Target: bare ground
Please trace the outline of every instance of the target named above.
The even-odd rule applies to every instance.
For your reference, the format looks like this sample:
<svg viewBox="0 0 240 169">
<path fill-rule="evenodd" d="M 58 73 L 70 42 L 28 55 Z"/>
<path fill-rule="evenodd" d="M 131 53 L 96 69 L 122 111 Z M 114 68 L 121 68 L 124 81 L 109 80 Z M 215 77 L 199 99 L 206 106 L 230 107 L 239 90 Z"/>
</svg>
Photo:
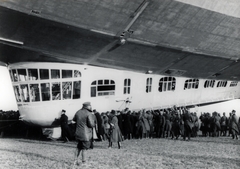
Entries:
<svg viewBox="0 0 240 169">
<path fill-rule="evenodd" d="M 117 143 L 114 144 L 112 149 L 107 148 L 108 144 L 106 141 L 102 142 L 94 142 L 95 148 L 86 152 L 87 156 L 87 162 L 78 166 L 73 166 L 73 160 L 76 143 L 74 142 L 63 143 L 58 141 L 44 141 L 21 139 L 0 139 L 0 168 L 8 169 L 32 169 L 37 168 L 41 169 L 56 168 L 60 169 L 64 168 L 68 169 L 73 168 L 80 168 L 85 169 L 89 168 L 94 169 L 136 169 L 175 168 L 179 169 L 198 168 L 217 168 L 215 169 L 227 168 L 231 169 L 238 168 L 240 169 L 240 140 L 233 140 L 229 137 L 221 137 L 217 138 L 207 137 L 208 138 L 198 137 L 188 141 L 165 139 L 159 139 L 125 140 L 122 144 L 122 149 L 117 149 Z"/>
</svg>

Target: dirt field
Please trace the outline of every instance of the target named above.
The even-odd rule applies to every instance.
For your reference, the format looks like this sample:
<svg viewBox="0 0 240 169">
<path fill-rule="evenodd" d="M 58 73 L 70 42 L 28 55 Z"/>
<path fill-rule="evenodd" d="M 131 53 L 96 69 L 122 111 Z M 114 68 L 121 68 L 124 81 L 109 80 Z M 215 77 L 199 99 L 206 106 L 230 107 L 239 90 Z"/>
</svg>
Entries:
<svg viewBox="0 0 240 169">
<path fill-rule="evenodd" d="M 194 138 L 190 141 L 175 140 L 167 139 L 153 139 L 131 140 L 125 140 L 123 143 L 122 149 L 117 149 L 117 143 L 113 144 L 113 149 L 107 149 L 108 143 L 106 142 L 94 142 L 95 146 L 93 150 L 87 150 L 87 162 L 78 166 L 73 167 L 73 155 L 77 144 L 74 142 L 63 143 L 59 141 L 42 141 L 22 139 L 0 139 L 0 168 L 8 169 L 22 169 L 47 168 L 45 169 L 56 168 L 60 169 L 63 168 L 80 168 L 85 169 L 89 168 L 94 169 L 136 169 L 175 168 L 179 169 L 184 168 L 189 168 L 193 169 L 198 168 L 217 168 L 215 169 L 227 168 L 231 169 L 240 168 L 240 140 L 233 140 L 229 137 L 221 137 L 217 138 L 207 137 L 208 138 L 198 137 L 199 138 Z"/>
</svg>

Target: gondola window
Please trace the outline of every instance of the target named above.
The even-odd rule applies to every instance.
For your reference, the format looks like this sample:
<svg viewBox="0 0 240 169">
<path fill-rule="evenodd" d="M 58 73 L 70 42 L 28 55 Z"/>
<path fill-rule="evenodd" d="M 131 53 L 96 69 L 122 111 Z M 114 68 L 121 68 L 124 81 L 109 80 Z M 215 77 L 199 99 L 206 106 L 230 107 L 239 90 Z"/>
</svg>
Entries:
<svg viewBox="0 0 240 169">
<path fill-rule="evenodd" d="M 170 91 L 174 91 L 176 86 L 176 79 L 173 77 L 163 77 L 165 78 L 161 78 L 159 81 L 159 85 L 158 90 L 160 92 Z"/>
<path fill-rule="evenodd" d="M 93 81 L 91 84 L 91 97 L 103 96 L 114 95 L 115 95 L 115 82 L 112 80 L 104 79 L 106 80 L 101 80 Z"/>
</svg>

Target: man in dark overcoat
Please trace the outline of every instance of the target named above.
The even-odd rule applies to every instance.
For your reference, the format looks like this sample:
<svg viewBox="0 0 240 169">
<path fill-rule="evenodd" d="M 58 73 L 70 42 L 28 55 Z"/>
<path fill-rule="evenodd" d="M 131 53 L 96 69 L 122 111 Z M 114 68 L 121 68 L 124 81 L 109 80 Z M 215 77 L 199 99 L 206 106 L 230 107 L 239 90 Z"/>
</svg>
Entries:
<svg viewBox="0 0 240 169">
<path fill-rule="evenodd" d="M 169 110 L 165 109 L 165 115 L 164 113 L 165 119 L 165 129 L 164 138 L 165 136 L 165 132 L 166 134 L 166 138 L 169 138 L 167 137 L 171 135 L 170 134 L 172 126 L 171 118 L 172 118 L 170 113 Z"/>
<path fill-rule="evenodd" d="M 219 135 L 226 136 L 227 130 L 227 118 L 225 114 L 225 113 L 224 111 L 223 115 L 220 120 L 221 128 L 221 134 Z"/>
<path fill-rule="evenodd" d="M 68 142 L 71 137 L 71 133 L 68 125 L 68 116 L 64 113 L 67 111 L 63 110 L 62 109 L 62 113 L 60 118 L 61 130 L 61 136 L 64 141 L 64 142 Z"/>
<path fill-rule="evenodd" d="M 100 141 L 104 140 L 103 139 L 104 132 L 103 129 L 103 123 L 100 113 L 95 110 L 96 111 L 93 111 L 95 115 L 97 122 L 97 127 L 96 125 L 97 130 L 96 128 L 97 134 L 97 136 Z"/>
<path fill-rule="evenodd" d="M 238 139 L 239 130 L 238 125 L 238 118 L 235 113 L 237 111 L 233 110 L 232 109 L 231 123 L 230 124 L 232 135 L 233 140 L 234 138 Z"/>
<path fill-rule="evenodd" d="M 183 117 L 184 127 L 184 134 L 183 138 L 185 141 L 187 136 L 189 141 L 190 139 L 190 137 L 192 132 L 193 122 L 192 117 L 188 109 L 185 108 L 183 112 L 182 119 Z"/>
<path fill-rule="evenodd" d="M 95 125 L 94 119 L 91 112 L 92 112 L 92 108 L 90 102 L 84 102 L 83 105 L 82 109 L 78 110 L 72 120 L 76 122 L 76 131 L 75 133 L 76 141 L 78 141 L 77 150 L 76 148 L 74 164 L 78 164 L 78 158 L 81 152 L 82 152 L 82 161 L 84 164 L 85 160 L 85 151 L 90 148 L 91 141 L 92 137 L 92 129 Z"/>
<path fill-rule="evenodd" d="M 172 139 L 174 139 L 174 136 L 177 140 L 178 138 L 179 137 L 181 133 L 180 132 L 181 128 L 180 130 L 180 120 L 181 122 L 180 114 L 176 111 L 174 111 L 174 114 L 172 116 L 172 127 L 171 129 Z"/>
</svg>

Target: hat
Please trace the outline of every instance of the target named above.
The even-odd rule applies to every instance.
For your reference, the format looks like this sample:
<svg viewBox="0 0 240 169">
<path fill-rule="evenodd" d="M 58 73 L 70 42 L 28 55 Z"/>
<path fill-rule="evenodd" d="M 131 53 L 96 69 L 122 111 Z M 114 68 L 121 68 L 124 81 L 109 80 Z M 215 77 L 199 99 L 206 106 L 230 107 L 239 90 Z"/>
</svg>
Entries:
<svg viewBox="0 0 240 169">
<path fill-rule="evenodd" d="M 65 113 L 66 112 L 63 108 L 62 111 L 63 112 Z"/>
<path fill-rule="evenodd" d="M 91 106 L 91 103 L 89 102 L 85 102 L 84 101 L 83 106 Z"/>
<path fill-rule="evenodd" d="M 115 115 L 116 113 L 116 111 L 115 110 L 111 110 L 110 114 Z"/>
</svg>

